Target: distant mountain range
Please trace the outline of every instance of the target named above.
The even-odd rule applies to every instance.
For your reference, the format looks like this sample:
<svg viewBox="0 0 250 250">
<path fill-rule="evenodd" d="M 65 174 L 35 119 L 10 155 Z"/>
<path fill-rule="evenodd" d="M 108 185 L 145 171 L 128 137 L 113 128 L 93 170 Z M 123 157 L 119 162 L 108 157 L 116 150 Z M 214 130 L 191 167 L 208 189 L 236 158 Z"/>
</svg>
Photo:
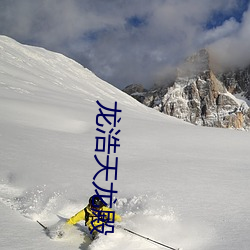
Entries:
<svg viewBox="0 0 250 250">
<path fill-rule="evenodd" d="M 137 84 L 133 84 L 126 87 L 123 91 L 132 96 L 140 102 L 161 112 L 181 119 L 194 124 L 204 126 L 228 128 L 243 129 L 250 129 L 250 67 L 220 71 L 213 64 L 208 50 L 203 49 L 185 60 L 176 71 L 176 77 L 172 84 L 162 84 L 154 87 L 148 90 L 144 89 L 143 85 Z"/>
</svg>

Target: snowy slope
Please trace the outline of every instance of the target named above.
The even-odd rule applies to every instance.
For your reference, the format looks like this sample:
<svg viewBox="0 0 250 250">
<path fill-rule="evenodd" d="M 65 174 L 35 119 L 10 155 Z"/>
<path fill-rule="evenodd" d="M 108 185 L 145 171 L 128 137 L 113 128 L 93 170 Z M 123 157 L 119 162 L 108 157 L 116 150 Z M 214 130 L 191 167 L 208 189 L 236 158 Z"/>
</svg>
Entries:
<svg viewBox="0 0 250 250">
<path fill-rule="evenodd" d="M 83 235 L 84 226 L 71 228 L 63 239 L 51 239 L 46 236 L 39 225 L 35 222 L 37 219 L 52 227 L 59 221 L 58 215 L 68 218 L 86 205 L 89 196 L 94 193 L 92 178 L 99 168 L 94 158 L 96 129 L 95 118 L 98 112 L 97 100 L 111 108 L 116 100 L 122 110 L 120 128 L 121 147 L 117 149 L 119 158 L 118 180 L 113 184 L 118 191 L 118 202 L 115 209 L 123 218 L 122 225 L 148 237 L 174 247 L 181 247 L 186 250 L 235 249 L 248 250 L 250 246 L 249 232 L 250 204 L 249 198 L 250 192 L 249 146 L 250 136 L 248 132 L 206 128 L 193 126 L 159 113 L 142 105 L 114 87 L 98 78 L 92 73 L 75 62 L 61 55 L 39 48 L 22 45 L 9 38 L 0 36 L 0 45 L 0 200 L 1 224 L 0 249 L 83 249 L 100 250 L 163 249 L 163 248 L 119 229 L 113 234 L 101 237 L 92 244 Z M 100 182 L 105 185 L 104 177 Z"/>
</svg>

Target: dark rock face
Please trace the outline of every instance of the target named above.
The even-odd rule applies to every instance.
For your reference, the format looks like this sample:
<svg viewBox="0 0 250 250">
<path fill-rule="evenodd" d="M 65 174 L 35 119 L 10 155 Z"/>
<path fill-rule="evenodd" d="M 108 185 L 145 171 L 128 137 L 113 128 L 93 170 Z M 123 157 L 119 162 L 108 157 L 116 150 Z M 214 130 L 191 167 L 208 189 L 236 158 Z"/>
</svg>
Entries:
<svg viewBox="0 0 250 250">
<path fill-rule="evenodd" d="M 146 97 L 144 97 L 147 91 L 148 90 L 144 89 L 143 85 L 139 84 L 130 84 L 132 85 L 128 85 L 125 89 L 122 90 L 126 93 L 132 96 L 137 100 L 142 103 L 143 103 L 143 102 L 145 98 Z"/>
<path fill-rule="evenodd" d="M 218 74 L 218 79 L 223 82 L 230 93 L 234 94 L 241 93 L 249 100 L 250 100 L 250 66 L 249 66 L 244 69 L 238 69 L 225 72 L 221 74 Z"/>
<path fill-rule="evenodd" d="M 147 106 L 154 108 L 168 115 L 174 116 L 197 125 L 216 127 L 243 129 L 250 128 L 250 110 L 246 102 L 237 98 L 232 94 L 240 94 L 246 98 L 250 98 L 250 67 L 243 70 L 232 71 L 215 75 L 210 66 L 209 54 L 207 50 L 202 50 L 197 53 L 186 60 L 177 70 L 177 76 L 171 87 L 164 86 L 156 87 L 148 91 L 144 90 L 142 86 L 135 88 L 135 92 L 128 93 Z"/>
</svg>

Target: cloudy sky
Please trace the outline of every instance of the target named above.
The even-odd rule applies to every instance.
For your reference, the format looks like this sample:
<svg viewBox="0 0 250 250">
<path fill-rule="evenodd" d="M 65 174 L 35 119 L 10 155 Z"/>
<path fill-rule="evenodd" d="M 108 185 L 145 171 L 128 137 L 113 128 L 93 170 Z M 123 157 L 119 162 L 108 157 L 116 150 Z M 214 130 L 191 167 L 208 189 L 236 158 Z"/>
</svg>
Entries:
<svg viewBox="0 0 250 250">
<path fill-rule="evenodd" d="M 211 47 L 214 54 L 224 63 L 245 64 L 250 62 L 250 7 L 248 8 L 250 0 L 0 0 L 0 34 L 11 37 L 22 43 L 39 46 L 65 54 L 79 62 L 103 79 L 120 88 L 132 83 L 143 83 L 146 87 L 165 78 L 169 71 L 185 58 L 201 48 Z"/>
</svg>

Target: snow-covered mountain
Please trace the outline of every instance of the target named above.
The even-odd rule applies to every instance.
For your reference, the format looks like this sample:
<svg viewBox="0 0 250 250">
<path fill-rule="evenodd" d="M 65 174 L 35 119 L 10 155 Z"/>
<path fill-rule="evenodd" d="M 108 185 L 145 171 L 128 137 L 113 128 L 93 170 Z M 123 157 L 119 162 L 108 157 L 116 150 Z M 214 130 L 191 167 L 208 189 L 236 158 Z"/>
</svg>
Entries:
<svg viewBox="0 0 250 250">
<path fill-rule="evenodd" d="M 6 250 L 21 249 L 54 249 L 111 250 L 164 249 L 158 245 L 119 229 L 113 234 L 103 235 L 91 244 L 85 235 L 86 229 L 84 222 L 67 230 L 62 239 L 49 239 L 36 222 L 37 218 L 52 229 L 57 225 L 65 223 L 57 215 L 68 218 L 84 207 L 95 188 L 92 184 L 94 174 L 101 168 L 94 159 L 97 133 L 96 116 L 99 112 L 97 101 L 111 108 L 116 100 L 121 113 L 119 141 L 120 145 L 116 154 L 119 158 L 118 177 L 113 186 L 119 192 L 116 196 L 118 200 L 114 208 L 123 218 L 122 226 L 145 236 L 175 248 L 180 247 L 186 250 L 233 250 L 237 249 L 248 250 L 250 245 L 249 234 L 250 203 L 249 134 L 241 131 L 217 129 L 194 126 L 142 105 L 131 97 L 98 78 L 91 72 L 65 56 L 39 48 L 22 45 L 8 37 L 0 36 L 0 203 L 1 221 L 0 248 Z M 103 174 L 97 178 L 98 184 L 103 187 L 108 186 Z"/>
<path fill-rule="evenodd" d="M 216 74 L 219 80 L 224 83 L 227 89 L 230 93 L 237 94 L 244 98 L 245 97 L 249 105 L 250 101 L 250 66 L 246 66 L 248 67 L 241 68 L 224 70 L 224 72 L 219 72 Z"/>
<path fill-rule="evenodd" d="M 177 70 L 177 76 L 174 82 L 171 86 L 157 86 L 148 91 L 139 89 L 138 86 L 131 85 L 124 89 L 124 92 L 128 93 L 147 106 L 155 108 L 161 112 L 181 119 L 194 124 L 199 125 L 214 127 L 245 129 L 249 129 L 250 125 L 250 109 L 247 103 L 250 103 L 248 99 L 250 86 L 249 75 L 249 69 L 229 71 L 223 73 L 215 72 L 214 71 L 209 52 L 204 49 L 188 58 Z"/>
</svg>

